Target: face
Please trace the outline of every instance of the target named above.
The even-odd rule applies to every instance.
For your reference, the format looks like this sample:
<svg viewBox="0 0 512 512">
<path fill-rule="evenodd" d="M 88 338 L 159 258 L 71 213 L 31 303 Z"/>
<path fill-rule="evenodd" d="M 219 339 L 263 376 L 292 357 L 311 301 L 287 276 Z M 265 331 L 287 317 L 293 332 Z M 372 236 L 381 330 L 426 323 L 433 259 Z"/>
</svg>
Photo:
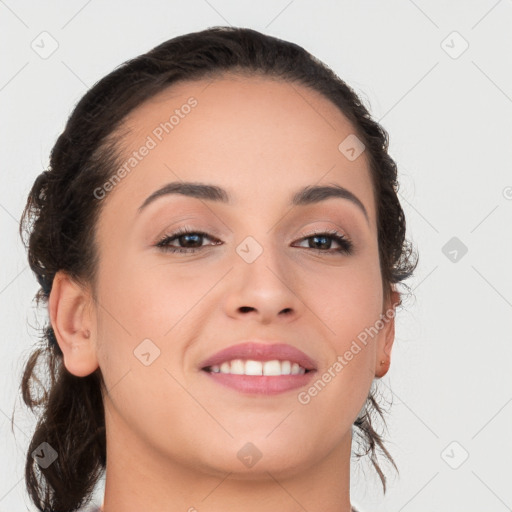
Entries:
<svg viewBox="0 0 512 512">
<path fill-rule="evenodd" d="M 108 438 L 120 438 L 156 458 L 218 475 L 237 471 L 242 479 L 249 470 L 241 461 L 245 455 L 263 456 L 249 472 L 289 475 L 349 446 L 351 427 L 365 401 L 385 350 L 390 351 L 390 323 L 368 335 L 387 307 L 383 300 L 377 237 L 375 202 L 366 152 L 351 160 L 337 147 L 356 130 L 329 101 L 306 88 L 268 79 L 227 76 L 219 80 L 179 84 L 151 99 L 129 116 L 120 146 L 122 163 L 128 162 L 117 183 L 109 183 L 95 234 L 99 257 L 93 330 L 97 360 L 106 384 L 105 402 Z M 243 342 L 286 345 L 305 354 L 310 362 L 308 373 L 285 376 L 246 377 L 203 369 L 206 360 L 220 351 Z M 188 182 L 218 187 L 213 195 L 200 188 L 164 193 L 148 198 L 168 184 Z M 346 192 L 316 193 L 298 200 L 301 190 L 314 187 L 333 187 Z M 281 370 L 296 358 L 295 352 L 275 352 L 266 358 L 281 360 Z M 262 352 L 247 352 L 245 359 L 257 359 Z"/>
</svg>

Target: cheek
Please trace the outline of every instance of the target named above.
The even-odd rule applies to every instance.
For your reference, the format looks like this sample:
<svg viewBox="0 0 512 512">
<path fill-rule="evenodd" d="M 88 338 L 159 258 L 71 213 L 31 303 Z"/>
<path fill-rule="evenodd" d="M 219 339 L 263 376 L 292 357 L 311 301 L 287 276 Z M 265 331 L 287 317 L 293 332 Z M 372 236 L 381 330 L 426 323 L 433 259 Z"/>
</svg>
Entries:
<svg viewBox="0 0 512 512">
<path fill-rule="evenodd" d="M 179 265 L 166 264 L 165 261 L 149 265 L 142 260 L 133 259 L 119 260 L 112 265 L 105 261 L 99 276 L 100 287 L 99 292 L 103 308 L 105 322 L 126 335 L 128 331 L 133 339 L 149 337 L 161 338 L 173 327 L 186 312 L 190 310 L 215 282 L 216 274 L 203 271 L 196 266 L 194 272 L 187 270 L 182 271 Z"/>
<path fill-rule="evenodd" d="M 330 343 L 318 377 L 323 380 L 305 398 L 305 402 L 322 393 L 312 406 L 316 414 L 322 414 L 322 410 L 336 411 L 339 422 L 343 421 L 343 414 L 357 414 L 365 400 L 374 376 L 374 370 L 377 341 L 380 332 L 372 335 L 368 334 L 381 316 L 383 303 L 381 277 L 377 253 L 355 260 L 344 268 L 317 274 L 315 280 L 308 278 L 308 300 L 321 321 L 326 338 Z"/>
<path fill-rule="evenodd" d="M 326 276 L 317 276 L 315 293 L 309 295 L 322 323 L 326 327 L 324 331 L 329 342 L 329 350 L 325 351 L 326 356 L 316 378 L 311 385 L 298 395 L 298 401 L 311 416 L 317 418 L 319 422 L 328 421 L 339 435 L 349 429 L 367 398 L 374 375 L 376 344 L 379 334 L 372 336 L 367 334 L 379 319 L 382 311 L 382 292 L 380 268 L 375 264 L 363 264 L 351 266 L 338 273 L 339 279 L 335 280 Z"/>
<path fill-rule="evenodd" d="M 315 273 L 305 273 L 303 285 L 303 296 L 305 300 L 331 334 L 329 337 L 334 340 L 335 347 L 338 352 L 344 349 L 360 332 L 374 324 L 380 316 L 383 303 L 381 277 L 380 269 L 377 258 L 366 257 L 355 260 L 345 267 L 336 269 L 327 268 Z"/>
<path fill-rule="evenodd" d="M 151 375 L 155 373 L 155 369 L 173 368 L 173 373 L 181 376 L 183 360 L 186 346 L 194 336 L 199 324 L 198 317 L 205 314 L 205 308 L 212 306 L 205 298 L 225 272 L 217 266 L 207 268 L 199 264 L 184 266 L 162 263 L 147 265 L 135 260 L 119 261 L 114 264 L 105 263 L 98 274 L 101 286 L 98 290 L 99 303 L 98 314 L 98 330 L 100 346 L 100 362 L 107 384 L 115 384 L 128 370 L 132 379 L 142 371 L 140 377 L 145 383 L 146 392 L 150 390 Z M 149 352 L 149 360 L 156 358 L 147 369 L 138 357 Z"/>
</svg>

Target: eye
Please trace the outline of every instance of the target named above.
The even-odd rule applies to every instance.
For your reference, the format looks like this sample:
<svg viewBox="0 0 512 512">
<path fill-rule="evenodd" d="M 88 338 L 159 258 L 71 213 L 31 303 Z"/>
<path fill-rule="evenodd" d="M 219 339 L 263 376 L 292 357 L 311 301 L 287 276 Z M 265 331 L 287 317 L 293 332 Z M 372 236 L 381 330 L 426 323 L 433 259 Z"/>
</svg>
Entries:
<svg viewBox="0 0 512 512">
<path fill-rule="evenodd" d="M 335 230 L 326 230 L 318 232 L 315 232 L 305 236 L 301 240 L 302 242 L 309 241 L 309 248 L 320 252 L 329 254 L 336 253 L 340 253 L 349 255 L 353 253 L 353 243 L 343 234 Z M 334 249 L 331 249 L 333 239 L 339 247 Z"/>
<path fill-rule="evenodd" d="M 164 236 L 156 245 L 158 247 L 165 252 L 180 253 L 193 253 L 204 247 L 202 243 L 206 238 L 215 242 L 209 245 L 218 245 L 222 242 L 217 239 L 212 237 L 206 233 L 201 231 L 195 231 L 185 227 L 186 228 L 181 228 L 175 232 Z M 177 246 L 170 243 L 176 241 L 185 246 L 183 247 Z"/>
<path fill-rule="evenodd" d="M 208 245 L 221 245 L 221 241 L 211 236 L 207 233 L 185 227 L 165 236 L 155 245 L 164 252 L 179 253 L 195 253 L 204 248 L 203 242 L 206 238 L 214 243 Z M 335 230 L 326 230 L 318 232 L 314 232 L 303 237 L 299 242 L 310 241 L 309 246 L 304 248 L 309 249 L 326 254 L 340 253 L 350 255 L 353 251 L 353 243 L 344 235 Z M 333 240 L 338 246 L 338 248 L 331 248 Z M 182 246 L 172 245 L 174 241 Z"/>
</svg>

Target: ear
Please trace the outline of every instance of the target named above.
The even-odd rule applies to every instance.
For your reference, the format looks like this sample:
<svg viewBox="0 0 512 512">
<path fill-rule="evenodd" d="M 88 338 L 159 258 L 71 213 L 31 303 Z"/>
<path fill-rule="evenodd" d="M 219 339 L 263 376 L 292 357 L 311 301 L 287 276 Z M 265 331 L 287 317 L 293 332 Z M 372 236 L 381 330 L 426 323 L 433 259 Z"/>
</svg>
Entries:
<svg viewBox="0 0 512 512">
<path fill-rule="evenodd" d="M 385 305 L 385 308 L 382 315 L 382 322 L 384 326 L 381 330 L 378 338 L 377 347 L 375 369 L 375 377 L 382 378 L 389 371 L 391 359 L 391 353 L 395 337 L 395 319 L 396 307 L 400 302 L 400 293 L 393 289 L 390 294 L 389 299 Z"/>
<path fill-rule="evenodd" d="M 88 375 L 98 368 L 98 362 L 96 354 L 95 336 L 93 318 L 92 298 L 90 293 L 63 271 L 58 271 L 54 278 L 48 304 L 50 320 L 58 343 L 63 355 L 63 362 L 66 368 L 71 374 L 81 377 Z"/>
</svg>

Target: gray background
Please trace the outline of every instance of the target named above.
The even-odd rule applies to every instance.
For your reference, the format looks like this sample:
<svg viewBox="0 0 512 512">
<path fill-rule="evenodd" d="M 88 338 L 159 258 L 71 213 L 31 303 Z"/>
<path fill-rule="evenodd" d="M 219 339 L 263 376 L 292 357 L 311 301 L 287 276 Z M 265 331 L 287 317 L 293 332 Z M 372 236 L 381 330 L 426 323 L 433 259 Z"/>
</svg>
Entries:
<svg viewBox="0 0 512 512">
<path fill-rule="evenodd" d="M 23 473 L 24 453 L 35 421 L 22 407 L 18 392 L 22 364 L 36 338 L 35 325 L 44 318 L 31 301 L 37 288 L 17 234 L 17 223 L 32 182 L 48 163 L 48 154 L 75 103 L 91 85 L 121 63 L 176 35 L 222 24 L 246 26 L 296 42 L 327 63 L 357 91 L 391 136 L 390 152 L 400 167 L 400 197 L 407 215 L 409 236 L 420 251 L 420 265 L 410 284 L 415 293 L 399 314 L 391 370 L 379 386 L 393 403 L 388 418 L 390 450 L 400 469 L 400 477 L 390 477 L 389 492 L 383 497 L 376 477 L 365 464 L 354 464 L 352 497 L 360 511 L 474 511 L 499 512 L 511 509 L 512 411 L 511 361 L 512 255 L 512 140 L 511 1 L 329 1 L 317 2 L 301 0 L 242 2 L 224 0 L 103 2 L 78 0 L 44 3 L 0 0 L 0 36 L 3 63 L 0 68 L 1 150 L 0 224 L 1 228 L 0 303 L 1 318 L 0 385 L 0 512 L 33 510 L 24 492 Z M 14 406 L 16 410 L 13 436 L 10 420 Z M 54 44 L 59 46 L 53 54 L 45 55 Z"/>
</svg>

